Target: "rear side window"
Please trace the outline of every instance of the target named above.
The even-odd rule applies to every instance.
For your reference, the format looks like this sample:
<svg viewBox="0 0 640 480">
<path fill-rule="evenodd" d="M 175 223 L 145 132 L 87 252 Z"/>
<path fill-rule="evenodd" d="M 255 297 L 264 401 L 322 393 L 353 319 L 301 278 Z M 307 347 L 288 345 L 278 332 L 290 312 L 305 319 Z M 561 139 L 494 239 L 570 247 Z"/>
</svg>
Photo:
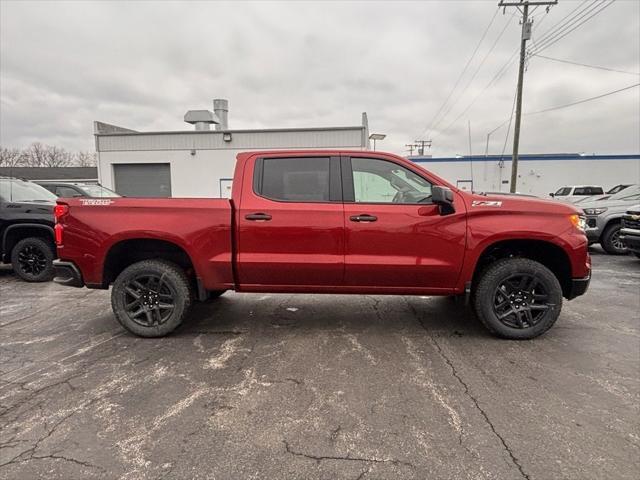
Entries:
<svg viewBox="0 0 640 480">
<path fill-rule="evenodd" d="M 78 191 L 73 188 L 65 186 L 58 186 L 55 192 L 58 197 L 66 198 L 70 198 L 82 196 Z"/>
<path fill-rule="evenodd" d="M 330 202 L 330 157 L 303 157 L 301 158 L 270 158 L 262 159 L 262 172 L 261 177 L 254 179 L 254 188 L 256 193 L 273 200 L 297 202 Z"/>
</svg>

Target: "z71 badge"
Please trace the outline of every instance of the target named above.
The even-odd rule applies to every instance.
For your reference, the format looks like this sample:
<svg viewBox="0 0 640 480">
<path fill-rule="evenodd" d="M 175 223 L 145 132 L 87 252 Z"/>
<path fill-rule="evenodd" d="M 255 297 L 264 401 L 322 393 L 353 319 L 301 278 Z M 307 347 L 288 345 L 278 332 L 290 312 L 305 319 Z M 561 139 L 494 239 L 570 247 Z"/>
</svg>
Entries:
<svg viewBox="0 0 640 480">
<path fill-rule="evenodd" d="M 110 199 L 96 199 L 90 198 L 92 199 L 81 199 L 80 201 L 82 206 L 108 206 L 115 202 L 114 201 Z"/>
<path fill-rule="evenodd" d="M 501 207 L 502 203 L 501 201 L 472 201 L 472 207 L 479 207 L 483 206 L 490 207 Z"/>
</svg>

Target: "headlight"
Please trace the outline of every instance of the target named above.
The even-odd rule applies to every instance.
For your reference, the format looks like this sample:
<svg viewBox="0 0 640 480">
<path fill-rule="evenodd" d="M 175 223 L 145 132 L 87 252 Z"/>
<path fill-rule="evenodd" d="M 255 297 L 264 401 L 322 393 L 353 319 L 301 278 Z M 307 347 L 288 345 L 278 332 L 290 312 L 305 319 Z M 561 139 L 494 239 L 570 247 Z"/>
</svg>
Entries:
<svg viewBox="0 0 640 480">
<path fill-rule="evenodd" d="M 605 206 L 600 208 L 588 208 L 583 210 L 586 215 L 599 215 L 602 213 L 606 212 L 608 210 Z"/>
<path fill-rule="evenodd" d="M 582 231 L 585 231 L 586 227 L 586 218 L 582 215 L 574 214 L 569 216 L 569 218 L 572 224 L 578 229 Z"/>
</svg>

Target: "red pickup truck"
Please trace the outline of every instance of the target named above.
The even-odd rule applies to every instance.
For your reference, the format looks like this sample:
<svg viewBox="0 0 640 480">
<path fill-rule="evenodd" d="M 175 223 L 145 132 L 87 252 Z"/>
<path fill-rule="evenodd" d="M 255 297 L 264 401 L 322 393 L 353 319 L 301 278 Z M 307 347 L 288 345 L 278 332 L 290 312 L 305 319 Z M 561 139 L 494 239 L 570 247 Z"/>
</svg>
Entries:
<svg viewBox="0 0 640 480">
<path fill-rule="evenodd" d="M 586 292 L 591 274 L 583 218 L 574 206 L 524 196 L 475 194 L 460 190 L 413 163 L 395 155 L 368 151 L 304 151 L 251 152 L 238 154 L 231 199 L 143 198 L 60 199 L 55 210 L 55 233 L 59 259 L 55 262 L 56 282 L 70 286 L 106 289 L 113 285 L 111 299 L 115 317 L 130 333 L 150 337 L 167 335 L 182 323 L 193 300 L 213 299 L 228 290 L 247 292 L 431 295 L 466 295 L 471 300 L 479 319 L 495 335 L 519 340 L 536 337 L 552 327 L 560 312 L 563 298 L 571 299 Z"/>
</svg>

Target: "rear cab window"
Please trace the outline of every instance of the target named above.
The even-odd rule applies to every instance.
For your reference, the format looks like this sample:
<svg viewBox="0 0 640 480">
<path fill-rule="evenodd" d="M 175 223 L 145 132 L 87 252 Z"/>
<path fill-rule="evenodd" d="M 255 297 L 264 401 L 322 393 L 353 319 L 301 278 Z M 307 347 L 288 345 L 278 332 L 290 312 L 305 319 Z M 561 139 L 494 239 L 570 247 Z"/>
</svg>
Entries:
<svg viewBox="0 0 640 480">
<path fill-rule="evenodd" d="M 339 201 L 341 189 L 339 183 L 339 167 L 338 160 L 330 157 L 289 157 L 285 158 L 261 158 L 257 159 L 254 172 L 254 193 L 260 196 L 274 201 L 310 203 Z"/>
</svg>

